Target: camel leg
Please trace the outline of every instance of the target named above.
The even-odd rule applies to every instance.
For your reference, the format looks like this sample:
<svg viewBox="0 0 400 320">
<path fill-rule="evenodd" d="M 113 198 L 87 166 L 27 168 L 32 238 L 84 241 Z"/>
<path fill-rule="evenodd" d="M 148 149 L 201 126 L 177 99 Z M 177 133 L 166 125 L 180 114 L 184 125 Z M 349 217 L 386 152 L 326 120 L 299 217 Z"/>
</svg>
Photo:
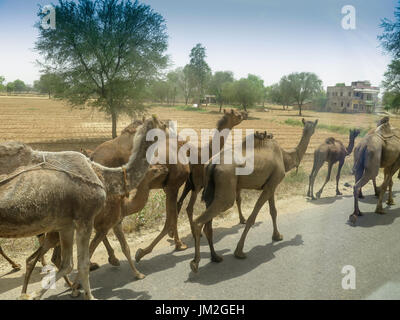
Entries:
<svg viewBox="0 0 400 320">
<path fill-rule="evenodd" d="M 113 229 L 115 234 L 119 241 L 121 246 L 121 248 L 129 263 L 134 274 L 137 279 L 142 279 L 146 276 L 139 272 L 135 266 L 133 261 L 132 261 L 130 249 L 122 229 L 122 222 L 118 223 Z"/>
<path fill-rule="evenodd" d="M 266 188 L 264 188 L 264 189 L 257 201 L 250 216 L 249 216 L 244 230 L 238 243 L 234 254 L 236 258 L 242 259 L 246 258 L 246 256 L 243 251 L 244 245 L 245 240 L 249 230 L 254 224 L 257 216 L 260 210 L 265 203 L 269 198 L 271 198 L 272 191 Z M 276 220 L 274 223 L 274 233 L 275 231 L 275 226 Z M 274 222 L 274 217 L 273 220 Z"/>
<path fill-rule="evenodd" d="M 191 183 L 186 182 L 184 188 L 184 189 L 177 203 L 177 210 L 178 216 L 180 212 L 184 201 L 189 192 L 192 191 Z"/>
<path fill-rule="evenodd" d="M 220 196 L 215 197 L 209 207 L 198 217 L 194 221 L 193 225 L 194 229 L 195 251 L 195 257 L 190 263 L 191 270 L 195 273 L 198 271 L 198 266 L 201 258 L 200 255 L 200 237 L 203 226 L 210 221 L 221 212 L 224 212 L 234 205 L 236 197 L 237 176 L 234 175 L 234 172 L 226 172 L 223 176 L 220 174 L 217 178 L 215 173 L 214 175 L 215 185 L 215 194 Z M 207 237 L 212 236 L 208 226 L 205 231 Z"/>
<path fill-rule="evenodd" d="M 46 236 L 45 234 L 42 234 L 37 236 L 40 247 L 41 245 L 42 247 Z M 41 262 L 42 266 L 48 265 L 47 264 L 45 258 L 45 257 L 44 253 L 41 258 Z"/>
<path fill-rule="evenodd" d="M 2 249 L 0 245 L 0 254 L 10 263 L 12 267 L 15 271 L 19 271 L 21 269 L 21 265 L 20 265 L 16 263 L 5 254 Z"/>
<path fill-rule="evenodd" d="M 172 206 L 175 207 L 171 209 L 171 201 L 169 201 L 172 197 L 168 196 L 171 192 L 168 188 L 167 191 L 167 208 L 166 213 L 167 211 L 165 223 L 163 229 L 160 233 L 153 241 L 149 246 L 144 249 L 139 248 L 136 253 L 135 258 L 136 262 L 139 262 L 143 257 L 151 252 L 161 239 L 163 239 L 171 229 L 172 228 L 176 227 L 176 223 L 175 226 L 173 225 L 174 221 L 175 218 L 176 221 L 176 194 L 172 199 L 174 199 L 175 199 L 175 204 Z"/>
<path fill-rule="evenodd" d="M 96 230 L 95 236 L 94 237 L 90 243 L 89 250 L 89 258 L 91 258 L 99 244 L 103 241 L 107 234 L 107 231 L 101 230 Z M 90 271 L 92 271 L 97 270 L 100 266 L 96 263 L 91 263 L 90 261 Z"/>
<path fill-rule="evenodd" d="M 339 189 L 339 183 L 341 171 L 344 164 L 344 159 L 339 162 L 337 174 L 336 179 L 336 195 L 342 195 L 342 194 Z"/>
<path fill-rule="evenodd" d="M 358 216 L 362 216 L 363 215 L 359 209 L 359 206 L 358 201 L 361 189 L 371 178 L 367 175 L 364 173 L 361 177 L 357 176 L 356 177 L 356 182 L 353 188 L 354 206 L 354 210 L 353 214 L 349 216 L 349 220 L 353 223 L 355 223 Z"/>
<path fill-rule="evenodd" d="M 391 176 L 389 184 L 389 196 L 387 202 L 388 205 L 390 206 L 395 204 L 394 200 L 393 199 L 392 189 L 393 185 L 393 180 Z"/>
<path fill-rule="evenodd" d="M 173 190 L 176 188 L 172 188 L 172 190 L 168 189 L 167 188 L 166 206 L 167 214 L 170 214 L 172 219 L 171 220 L 171 226 L 170 230 L 173 230 L 174 235 L 175 249 L 175 250 L 180 251 L 186 250 L 188 248 L 186 244 L 185 244 L 179 239 L 178 228 L 177 224 L 178 224 L 177 202 L 177 198 L 178 192 L 180 190 Z"/>
<path fill-rule="evenodd" d="M 387 188 L 392 182 L 392 177 L 399 168 L 400 164 L 400 161 L 395 161 L 397 162 L 390 167 L 384 169 L 384 177 L 385 175 L 384 181 L 381 187 L 380 186 L 380 191 L 379 195 L 378 202 L 375 212 L 379 214 L 384 214 L 383 208 L 382 205 L 384 193 L 385 193 Z M 391 191 L 391 187 L 390 185 L 390 189 Z M 389 194 L 389 198 L 390 200 L 390 196 Z"/>
<path fill-rule="evenodd" d="M 332 161 L 331 163 L 330 161 L 328 164 L 328 171 L 326 179 L 320 190 L 316 193 L 316 197 L 319 199 L 320 198 L 324 188 L 327 183 L 329 182 L 330 178 L 333 165 Z"/>
<path fill-rule="evenodd" d="M 382 187 L 377 187 L 376 180 L 377 179 L 372 179 L 374 190 L 375 196 L 378 197 L 379 197 L 380 192 L 380 188 Z"/>
<path fill-rule="evenodd" d="M 38 260 L 43 258 L 43 257 L 51 248 L 55 248 L 59 243 L 59 235 L 56 231 L 52 233 L 49 233 L 45 235 L 41 235 L 39 239 L 40 239 L 40 246 L 32 255 L 27 258 L 26 263 L 26 270 L 25 274 L 23 287 L 21 292 L 21 296 L 22 295 L 26 294 L 29 282 L 32 272 L 36 265 Z M 69 283 L 69 279 L 65 276 L 67 283 Z M 55 265 L 59 268 L 59 263 Z"/>
<path fill-rule="evenodd" d="M 241 197 L 240 188 L 236 193 L 236 203 L 238 208 L 240 224 L 246 224 L 246 220 L 243 215 L 241 208 L 241 203 L 242 199 Z"/>
<path fill-rule="evenodd" d="M 269 204 L 271 219 L 272 217 L 273 227 L 273 231 L 272 240 L 275 241 L 279 241 L 283 240 L 283 236 L 279 233 L 277 226 L 277 221 L 276 223 L 277 215 L 277 210 L 275 204 L 275 202 L 274 193 L 269 200 Z"/>
<path fill-rule="evenodd" d="M 193 220 L 194 205 L 195 205 L 197 198 L 199 191 L 200 193 L 200 188 L 196 188 L 192 190 L 190 200 L 186 209 L 187 214 L 191 229 L 192 235 L 194 235 Z"/>
<path fill-rule="evenodd" d="M 69 228 L 71 229 L 61 230 L 59 233 L 61 249 L 61 260 L 60 267 L 59 271 L 55 275 L 54 283 L 56 283 L 60 278 L 65 276 L 69 274 L 73 269 L 73 262 L 72 258 L 73 252 L 73 248 L 74 228 Z M 30 296 L 28 295 L 24 295 L 20 298 L 25 299 L 39 299 L 48 291 L 48 287 L 43 287 Z"/>
<path fill-rule="evenodd" d="M 91 293 L 89 280 L 90 258 L 89 244 L 90 240 L 90 236 L 92 231 L 93 225 L 93 221 L 77 224 L 76 229 L 78 261 L 78 276 L 81 284 L 84 291 L 84 300 L 95 300 Z"/>
<path fill-rule="evenodd" d="M 210 220 L 204 225 L 204 229 L 203 230 L 207 238 L 209 244 L 211 256 L 211 260 L 218 263 L 223 261 L 223 258 L 216 253 L 214 248 L 213 241 L 213 237 L 212 220 Z"/>
<path fill-rule="evenodd" d="M 312 171 L 309 178 L 309 189 L 308 196 L 312 198 L 312 200 L 316 200 L 316 198 L 314 196 L 314 191 L 313 191 L 315 180 L 319 171 L 323 165 L 324 163 L 324 161 L 319 161 L 318 159 L 314 158 L 314 162 L 313 166 Z"/>
<path fill-rule="evenodd" d="M 103 243 L 106 248 L 107 252 L 109 257 L 108 256 L 108 261 L 111 265 L 116 266 L 120 266 L 120 262 L 119 260 L 115 255 L 114 249 L 112 247 L 108 240 L 107 235 L 106 235 L 103 240 Z"/>
</svg>

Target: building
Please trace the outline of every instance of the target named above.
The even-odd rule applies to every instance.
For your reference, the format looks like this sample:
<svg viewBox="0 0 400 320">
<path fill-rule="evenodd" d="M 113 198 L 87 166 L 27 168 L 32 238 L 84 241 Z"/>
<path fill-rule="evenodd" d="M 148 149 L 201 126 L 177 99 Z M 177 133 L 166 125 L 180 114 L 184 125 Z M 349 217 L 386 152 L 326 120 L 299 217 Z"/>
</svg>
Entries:
<svg viewBox="0 0 400 320">
<path fill-rule="evenodd" d="M 351 83 L 351 87 L 344 84 L 338 84 L 335 86 L 327 86 L 327 99 L 326 110 L 333 112 L 347 112 L 351 113 L 362 112 L 366 112 L 370 113 L 374 112 L 378 104 L 379 87 L 372 87 L 370 81 L 357 81 Z"/>
</svg>

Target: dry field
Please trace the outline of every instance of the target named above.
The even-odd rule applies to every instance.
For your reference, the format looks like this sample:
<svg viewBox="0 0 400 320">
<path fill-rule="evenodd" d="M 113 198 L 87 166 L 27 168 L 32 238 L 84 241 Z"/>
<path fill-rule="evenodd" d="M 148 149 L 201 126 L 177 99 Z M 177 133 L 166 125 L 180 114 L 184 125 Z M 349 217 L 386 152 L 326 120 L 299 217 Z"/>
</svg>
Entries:
<svg viewBox="0 0 400 320">
<path fill-rule="evenodd" d="M 91 109 L 82 110 L 72 109 L 62 102 L 49 99 L 45 97 L 10 97 L 0 96 L 0 141 L 15 140 L 29 144 L 36 149 L 52 151 L 71 150 L 79 151 L 81 147 L 92 148 L 111 138 L 111 121 L 103 114 Z M 273 107 L 268 113 L 258 109 L 250 110 L 250 118 L 236 128 L 241 129 L 266 130 L 273 135 L 283 148 L 294 148 L 300 140 L 302 128 L 298 126 L 291 126 L 284 123 L 286 119 L 302 120 L 298 116 L 298 112 L 293 110 L 285 111 L 277 107 Z M 308 175 L 311 169 L 313 150 L 328 137 L 332 136 L 342 140 L 346 146 L 348 142 L 348 136 L 317 127 L 317 131 L 312 138 L 305 157 L 297 175 L 292 171 L 278 188 L 278 200 L 290 196 L 305 196 L 308 180 Z M 202 129 L 214 128 L 220 116 L 216 107 L 208 107 L 207 112 L 185 111 L 173 107 L 161 106 L 148 108 L 148 114 L 156 114 L 162 119 L 169 119 L 177 121 L 178 129 L 191 128 L 198 132 Z M 125 231 L 138 231 L 142 226 L 158 229 L 163 222 L 165 209 L 164 202 L 165 197 L 162 191 L 153 191 L 149 203 L 143 211 L 126 219 L 125 226 Z M 320 113 L 309 111 L 304 111 L 304 118 L 311 120 L 319 119 L 319 123 L 329 126 L 343 126 L 347 128 L 361 128 L 366 129 L 374 127 L 378 116 L 365 114 L 353 115 L 346 114 Z M 28 252 L 37 244 L 35 239 L 25 240 L 20 239 L 14 240 L 0 239 L 0 245 L 4 246 L 5 251 L 21 263 Z M 243 194 L 244 207 L 250 209 L 258 193 L 248 191 Z M 334 196 L 334 178 L 332 182 L 328 184 L 323 196 Z M 132 120 L 127 117 L 122 117 L 118 123 L 118 133 Z M 353 182 L 353 177 L 347 176 L 340 181 L 344 193 L 351 194 L 351 188 L 343 188 L 344 182 Z M 347 161 L 343 171 L 344 175 L 349 174 L 353 162 L 352 157 Z M 326 168 L 321 170 L 315 189 L 319 188 L 321 181 L 326 175 Z M 400 127 L 400 118 L 394 117 L 390 120 L 395 127 Z M 4 260 L 0 257 L 0 267 L 8 267 Z M 201 211 L 202 205 L 195 205 L 197 213 Z M 186 217 L 182 214 L 179 219 L 186 221 Z M 236 209 L 228 210 L 228 214 Z M 332 177 L 336 175 L 335 168 Z"/>
</svg>

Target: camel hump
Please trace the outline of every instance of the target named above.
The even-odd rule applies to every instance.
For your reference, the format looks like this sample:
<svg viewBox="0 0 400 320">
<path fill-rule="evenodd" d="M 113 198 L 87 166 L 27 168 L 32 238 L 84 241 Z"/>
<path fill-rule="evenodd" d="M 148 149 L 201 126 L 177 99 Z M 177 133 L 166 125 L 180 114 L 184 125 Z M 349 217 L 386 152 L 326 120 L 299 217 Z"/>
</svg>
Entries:
<svg viewBox="0 0 400 320">
<path fill-rule="evenodd" d="M 28 146 L 22 143 L 12 141 L 10 142 L 0 143 L 0 174 L 8 174 L 14 171 L 16 168 L 30 164 L 32 158 L 32 154 L 33 150 Z"/>
<path fill-rule="evenodd" d="M 336 141 L 334 137 L 330 137 L 328 138 L 324 141 L 328 144 L 335 144 Z"/>
</svg>

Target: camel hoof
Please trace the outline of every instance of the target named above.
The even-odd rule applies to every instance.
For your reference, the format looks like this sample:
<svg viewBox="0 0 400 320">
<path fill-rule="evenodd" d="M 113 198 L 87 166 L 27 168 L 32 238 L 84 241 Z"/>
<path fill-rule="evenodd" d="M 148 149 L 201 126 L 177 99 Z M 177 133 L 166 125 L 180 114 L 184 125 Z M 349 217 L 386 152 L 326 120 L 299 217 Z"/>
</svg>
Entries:
<svg viewBox="0 0 400 320">
<path fill-rule="evenodd" d="M 246 259 L 247 257 L 245 253 L 242 252 L 244 251 L 240 251 L 236 249 L 234 253 L 234 256 L 239 259 Z"/>
<path fill-rule="evenodd" d="M 143 274 L 139 272 L 135 274 L 135 277 L 137 280 L 141 280 L 145 278 L 146 276 Z"/>
<path fill-rule="evenodd" d="M 313 196 L 311 196 L 311 200 L 317 200 L 317 198 Z"/>
<path fill-rule="evenodd" d="M 357 219 L 357 214 L 354 214 L 353 212 L 353 214 L 349 216 L 349 221 L 353 224 L 355 224 Z"/>
<path fill-rule="evenodd" d="M 100 268 L 99 264 L 95 263 L 90 263 L 90 271 L 94 271 Z"/>
<path fill-rule="evenodd" d="M 192 272 L 197 273 L 198 271 L 198 262 L 197 264 L 194 260 L 190 262 L 190 265 Z"/>
<path fill-rule="evenodd" d="M 141 258 L 144 256 L 144 252 L 143 249 L 139 248 L 136 253 L 135 256 L 135 258 L 136 262 L 140 262 Z"/>
<path fill-rule="evenodd" d="M 395 203 L 393 199 L 392 200 L 388 200 L 387 203 L 386 201 L 387 205 L 391 206 L 396 204 Z"/>
<path fill-rule="evenodd" d="M 385 213 L 382 208 L 377 208 L 375 211 L 375 213 L 382 215 L 385 214 Z"/>
<path fill-rule="evenodd" d="M 178 251 L 183 251 L 187 249 L 188 247 L 187 245 L 182 242 L 181 243 L 176 245 L 175 250 Z"/>
<path fill-rule="evenodd" d="M 17 264 L 12 266 L 14 272 L 20 271 L 22 267 L 21 266 L 20 264 Z"/>
<path fill-rule="evenodd" d="M 339 196 L 343 195 L 339 190 L 338 192 L 337 190 L 336 195 Z"/>
<path fill-rule="evenodd" d="M 317 192 L 316 194 L 316 198 L 319 199 L 320 199 L 321 195 L 321 192 Z"/>
<path fill-rule="evenodd" d="M 80 296 L 81 293 L 79 289 L 73 289 L 70 295 L 72 298 L 76 298 Z"/>
<path fill-rule="evenodd" d="M 115 256 L 113 257 L 109 257 L 108 260 L 109 263 L 114 266 L 120 266 L 120 262 Z"/>
<path fill-rule="evenodd" d="M 223 258 L 221 256 L 214 254 L 216 255 L 212 255 L 211 257 L 211 261 L 214 262 L 219 263 L 223 261 Z"/>
<path fill-rule="evenodd" d="M 283 236 L 281 234 L 277 233 L 278 234 L 274 234 L 272 237 L 272 240 L 275 241 L 279 241 L 283 240 Z"/>
</svg>

